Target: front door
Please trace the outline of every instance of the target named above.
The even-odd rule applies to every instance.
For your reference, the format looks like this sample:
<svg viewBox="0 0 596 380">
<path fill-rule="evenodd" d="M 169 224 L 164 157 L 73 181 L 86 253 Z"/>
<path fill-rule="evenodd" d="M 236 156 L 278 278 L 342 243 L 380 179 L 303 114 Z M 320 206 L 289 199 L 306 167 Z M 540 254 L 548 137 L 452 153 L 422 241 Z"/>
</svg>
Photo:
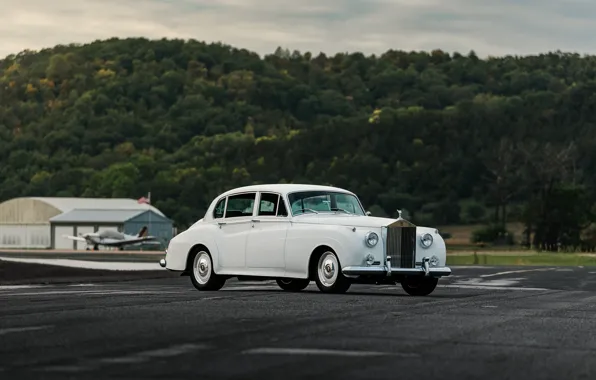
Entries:
<svg viewBox="0 0 596 380">
<path fill-rule="evenodd" d="M 248 233 L 251 232 L 253 212 L 256 196 L 256 192 L 233 195 L 228 197 L 223 218 L 217 219 L 214 222 L 219 225 L 216 234 L 216 242 L 219 253 L 218 257 L 219 263 L 223 273 L 243 272 L 246 268 L 246 245 Z"/>
<path fill-rule="evenodd" d="M 283 275 L 285 271 L 285 244 L 287 232 L 290 224 L 287 209 L 282 197 L 278 194 L 261 192 L 256 215 L 253 219 L 247 241 L 246 246 L 246 265 L 251 271 L 261 275 Z"/>
</svg>

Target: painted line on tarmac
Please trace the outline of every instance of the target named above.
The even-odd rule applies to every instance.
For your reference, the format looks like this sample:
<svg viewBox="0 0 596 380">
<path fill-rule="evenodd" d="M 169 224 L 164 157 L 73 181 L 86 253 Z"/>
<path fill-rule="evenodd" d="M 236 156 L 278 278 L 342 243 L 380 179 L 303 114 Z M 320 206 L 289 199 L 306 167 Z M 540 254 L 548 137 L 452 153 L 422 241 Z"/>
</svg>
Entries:
<svg viewBox="0 0 596 380">
<path fill-rule="evenodd" d="M 145 351 L 119 357 L 101 359 L 99 362 L 113 364 L 125 364 L 146 362 L 152 358 L 158 357 L 156 358 L 172 357 L 200 350 L 204 350 L 209 348 L 209 346 L 201 344 L 182 344 L 160 349 Z"/>
<path fill-rule="evenodd" d="M 535 272 L 548 271 L 556 270 L 559 268 L 540 268 L 536 269 L 531 269 L 521 270 L 509 271 L 494 273 L 490 274 L 480 275 L 480 277 L 490 277 L 503 275 L 521 273 L 531 272 Z"/>
<path fill-rule="evenodd" d="M 2 285 L 4 286 L 0 286 L 0 291 L 5 290 L 15 290 L 22 289 L 41 288 L 45 286 L 43 285 Z"/>
<path fill-rule="evenodd" d="M 357 351 L 341 350 L 327 349 L 305 348 L 285 348 L 264 347 L 260 348 L 251 349 L 241 352 L 244 354 L 265 354 L 300 355 L 322 355 L 345 356 L 357 357 L 370 356 L 390 356 L 413 357 L 419 357 L 419 354 L 409 353 L 402 353 L 371 351 Z"/>
<path fill-rule="evenodd" d="M 179 294 L 179 292 L 169 291 L 163 291 L 159 290 L 155 291 L 120 291 L 116 290 L 112 291 L 108 290 L 104 291 L 92 290 L 65 290 L 63 291 L 48 291 L 30 292 L 4 293 L 0 293 L 0 298 L 13 297 L 27 296 L 66 295 L 118 295 L 161 294 Z"/>
<path fill-rule="evenodd" d="M 40 289 L 46 288 L 44 289 L 55 288 L 60 286 L 73 287 L 85 287 L 106 286 L 102 284 L 81 283 L 79 284 L 62 284 L 40 285 L 0 285 L 0 291 L 5 290 L 33 289 Z"/>
<path fill-rule="evenodd" d="M 532 291 L 548 291 L 552 289 L 541 288 L 527 287 L 512 287 L 504 286 L 482 285 L 438 285 L 437 288 L 457 288 L 468 289 L 491 290 L 509 290 Z"/>
<path fill-rule="evenodd" d="M 4 335 L 12 333 L 26 332 L 31 331 L 36 331 L 46 329 L 53 327 L 53 325 L 45 325 L 41 326 L 20 327 L 14 328 L 8 328 L 0 329 L 0 335 Z"/>
<path fill-rule="evenodd" d="M 210 347 L 202 344 L 180 344 L 161 349 L 143 351 L 121 356 L 101 358 L 94 360 L 85 360 L 81 363 L 70 365 L 51 365 L 38 369 L 38 371 L 53 372 L 77 372 L 97 370 L 101 367 L 106 365 L 127 364 L 135 364 L 147 362 L 154 358 L 162 358 L 178 356 L 200 350 L 204 350 Z"/>
<path fill-rule="evenodd" d="M 84 269 L 106 270 L 119 271 L 166 271 L 156 262 L 123 262 L 93 261 L 65 259 L 41 259 L 19 258 L 0 257 L 1 262 L 2 261 L 38 264 L 65 267 Z"/>
<path fill-rule="evenodd" d="M 42 368 L 41 371 L 52 372 L 80 372 L 95 369 L 91 367 L 77 366 L 71 366 L 65 365 L 63 366 L 50 366 Z"/>
</svg>

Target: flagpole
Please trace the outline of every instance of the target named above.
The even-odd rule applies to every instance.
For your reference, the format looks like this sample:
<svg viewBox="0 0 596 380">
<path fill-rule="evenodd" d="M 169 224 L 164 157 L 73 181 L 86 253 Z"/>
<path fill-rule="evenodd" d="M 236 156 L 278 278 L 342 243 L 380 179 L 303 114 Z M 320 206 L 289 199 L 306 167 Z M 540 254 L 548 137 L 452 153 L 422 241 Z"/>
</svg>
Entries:
<svg viewBox="0 0 596 380">
<path fill-rule="evenodd" d="M 149 226 L 148 235 L 151 236 L 151 216 L 152 212 L 151 203 L 151 193 L 149 190 L 148 195 L 148 203 L 150 207 L 149 208 Z"/>
</svg>

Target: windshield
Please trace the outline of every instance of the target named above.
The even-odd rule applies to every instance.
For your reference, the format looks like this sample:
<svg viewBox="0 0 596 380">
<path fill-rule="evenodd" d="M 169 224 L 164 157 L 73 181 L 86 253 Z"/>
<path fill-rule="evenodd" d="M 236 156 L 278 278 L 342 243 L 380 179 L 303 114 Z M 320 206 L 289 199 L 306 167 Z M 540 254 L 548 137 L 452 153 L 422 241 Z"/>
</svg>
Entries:
<svg viewBox="0 0 596 380">
<path fill-rule="evenodd" d="M 298 215 L 308 213 L 336 212 L 360 215 L 366 215 L 357 197 L 350 194 L 337 192 L 321 191 L 305 191 L 288 194 L 292 215 Z"/>
</svg>

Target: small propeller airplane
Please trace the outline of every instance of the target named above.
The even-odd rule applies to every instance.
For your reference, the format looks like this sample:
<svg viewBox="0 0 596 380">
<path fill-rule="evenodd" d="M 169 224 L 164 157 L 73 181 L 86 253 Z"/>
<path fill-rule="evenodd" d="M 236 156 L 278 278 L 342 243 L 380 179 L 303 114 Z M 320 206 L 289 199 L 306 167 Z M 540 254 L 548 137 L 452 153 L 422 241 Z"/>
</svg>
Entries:
<svg viewBox="0 0 596 380">
<path fill-rule="evenodd" d="M 146 236 L 148 230 L 145 225 L 136 236 L 123 233 L 113 230 L 107 230 L 99 232 L 80 234 L 78 236 L 62 235 L 66 238 L 87 243 L 87 249 L 88 251 L 90 246 L 93 246 L 93 250 L 98 250 L 99 245 L 111 247 L 118 247 L 121 251 L 124 246 L 130 245 L 149 244 L 160 244 L 156 237 L 152 236 Z"/>
</svg>

